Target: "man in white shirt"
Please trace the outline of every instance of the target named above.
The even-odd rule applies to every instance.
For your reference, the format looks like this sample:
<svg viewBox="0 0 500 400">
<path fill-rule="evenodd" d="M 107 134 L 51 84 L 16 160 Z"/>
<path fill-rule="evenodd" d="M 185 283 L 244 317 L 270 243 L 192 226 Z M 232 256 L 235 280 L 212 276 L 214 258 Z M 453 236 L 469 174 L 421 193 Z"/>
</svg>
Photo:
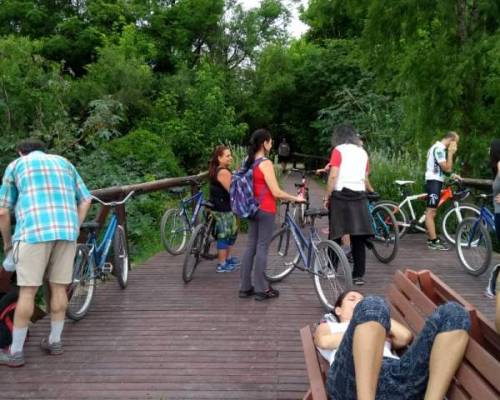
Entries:
<svg viewBox="0 0 500 400">
<path fill-rule="evenodd" d="M 436 210 L 439 204 L 440 195 L 446 173 L 451 173 L 453 165 L 453 157 L 457 150 L 459 136 L 456 132 L 450 131 L 441 140 L 437 142 L 428 150 L 425 177 L 425 186 L 427 194 L 427 203 L 425 223 L 428 235 L 427 245 L 429 249 L 438 250 L 448 250 L 448 247 L 437 237 L 435 223 Z"/>
<path fill-rule="evenodd" d="M 388 304 L 381 297 L 369 296 L 365 297 L 357 291 L 347 291 L 340 295 L 331 314 L 339 321 L 320 323 L 315 334 L 315 342 L 323 356 L 330 362 L 331 366 L 327 375 L 327 390 L 330 397 L 335 400 L 390 400 L 394 399 L 417 400 L 442 400 L 461 361 L 467 345 L 470 328 L 470 320 L 467 312 L 459 304 L 452 302 L 439 306 L 428 318 L 421 332 L 400 359 L 392 353 L 391 349 L 403 348 L 411 342 L 412 334 L 408 329 L 391 318 Z"/>
</svg>

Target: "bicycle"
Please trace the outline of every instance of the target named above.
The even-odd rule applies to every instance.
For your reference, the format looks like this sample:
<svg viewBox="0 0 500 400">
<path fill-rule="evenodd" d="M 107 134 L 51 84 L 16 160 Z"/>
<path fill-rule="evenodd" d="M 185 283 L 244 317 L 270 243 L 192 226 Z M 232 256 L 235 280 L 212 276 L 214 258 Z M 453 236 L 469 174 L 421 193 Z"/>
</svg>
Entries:
<svg viewBox="0 0 500 400">
<path fill-rule="evenodd" d="M 127 241 L 124 227 L 119 224 L 116 206 L 124 204 L 134 194 L 133 190 L 123 200 L 106 203 L 96 197 L 92 196 L 94 200 L 105 206 L 113 207 L 113 213 L 100 242 L 98 242 L 97 231 L 101 227 L 99 223 L 94 221 L 83 223 L 81 229 L 87 233 L 87 239 L 85 244 L 78 244 L 76 250 L 72 281 L 68 287 L 68 306 L 66 312 L 67 317 L 75 321 L 81 320 L 88 312 L 94 296 L 97 279 L 105 281 L 110 273 L 116 276 L 119 286 L 124 290 L 128 283 L 128 272 L 130 268 Z M 107 260 L 112 245 L 112 263 Z"/>
<path fill-rule="evenodd" d="M 178 255 L 183 253 L 195 227 L 198 223 L 199 215 L 203 200 L 203 193 L 200 189 L 200 183 L 196 181 L 191 181 L 197 186 L 197 192 L 193 195 L 180 200 L 179 207 L 166 210 L 161 219 L 160 227 L 161 241 L 168 252 L 173 255 Z M 185 191 L 185 187 L 176 187 L 168 190 L 173 194 L 181 196 Z M 191 204 L 194 204 L 194 208 L 191 214 L 189 208 Z"/>
<path fill-rule="evenodd" d="M 458 227 L 456 235 L 456 240 L 458 244 L 456 247 L 457 254 L 461 264 L 467 273 L 478 276 L 485 272 L 490 266 L 492 255 L 492 244 L 490 231 L 496 233 L 495 221 L 493 213 L 484 205 L 485 200 L 492 197 L 492 195 L 480 194 L 481 204 L 479 217 L 475 218 L 468 218 L 463 220 Z"/>
<path fill-rule="evenodd" d="M 215 219 L 213 215 L 210 211 L 214 205 L 206 201 L 202 201 L 201 205 L 207 210 L 204 215 L 204 221 L 196 226 L 193 231 L 189 242 L 187 246 L 186 253 L 183 265 L 183 271 L 182 276 L 185 283 L 189 283 L 193 278 L 194 273 L 202 257 L 206 259 L 213 259 L 217 256 L 209 252 L 212 244 L 215 240 L 214 232 L 215 224 Z"/>
<path fill-rule="evenodd" d="M 303 170 L 294 168 L 290 171 L 296 172 L 300 172 L 302 175 L 300 184 L 299 182 L 294 184 L 297 191 L 297 195 L 306 201 L 295 205 L 293 212 L 293 216 L 298 225 L 302 228 L 309 223 L 306 217 L 305 213 L 309 208 L 309 191 L 307 179 L 306 175 L 310 174 L 315 172 L 315 170 Z"/>
<path fill-rule="evenodd" d="M 266 279 L 272 282 L 280 281 L 290 274 L 295 267 L 312 274 L 316 292 L 321 303 L 326 309 L 331 311 L 339 295 L 352 287 L 352 275 L 348 261 L 341 247 L 335 242 L 328 240 L 322 240 L 314 226 L 314 219 L 327 215 L 329 210 L 309 208 L 304 214 L 311 219 L 309 236 L 306 238 L 290 212 L 290 202 L 283 202 L 286 206 L 284 223 L 280 229 L 272 235 L 269 249 L 268 262 L 265 272 Z M 290 245 L 291 237 L 295 243 L 298 252 L 292 252 Z M 303 267 L 299 266 L 302 261 Z"/>
<path fill-rule="evenodd" d="M 374 203 L 381 197 L 378 193 L 373 192 L 371 193 L 367 193 L 368 203 L 368 207 L 371 218 L 371 223 L 374 233 L 373 237 L 368 240 L 367 246 L 373 253 L 378 260 L 383 263 L 389 263 L 394 259 L 397 253 L 399 245 L 399 239 L 397 223 L 395 218 L 389 208 L 381 204 Z"/>
<path fill-rule="evenodd" d="M 458 180 L 452 180 L 441 192 L 438 208 L 449 201 L 453 201 L 453 206 L 446 212 L 442 220 L 441 229 L 447 241 L 452 244 L 455 244 L 455 237 L 456 229 L 461 221 L 466 218 L 479 215 L 479 207 L 472 204 L 462 204 L 461 202 L 470 195 L 470 191 L 462 188 L 462 186 Z M 425 223 L 425 212 L 417 219 L 412 202 L 416 200 L 424 200 L 428 197 L 426 193 L 422 193 L 414 195 L 408 187 L 408 186 L 416 182 L 397 180 L 395 182 L 399 187 L 401 193 L 404 199 L 400 204 L 389 200 L 383 200 L 376 203 L 378 205 L 384 205 L 392 212 L 397 221 L 399 236 L 400 239 L 410 230 L 426 232 Z M 458 191 L 453 191 L 452 185 L 458 185 Z M 406 209 L 410 212 L 411 219 L 408 218 Z"/>
</svg>

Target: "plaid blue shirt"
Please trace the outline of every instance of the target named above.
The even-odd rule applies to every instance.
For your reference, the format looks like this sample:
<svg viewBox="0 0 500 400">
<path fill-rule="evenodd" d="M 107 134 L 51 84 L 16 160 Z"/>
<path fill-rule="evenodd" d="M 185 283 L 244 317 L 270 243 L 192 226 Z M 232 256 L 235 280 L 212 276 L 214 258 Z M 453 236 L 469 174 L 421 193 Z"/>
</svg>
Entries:
<svg viewBox="0 0 500 400">
<path fill-rule="evenodd" d="M 10 163 L 5 171 L 0 192 L 0 208 L 15 209 L 16 225 L 13 241 L 18 240 L 29 243 L 37 243 L 56 240 L 62 240 L 75 241 L 79 234 L 79 224 L 77 206 L 81 201 L 90 198 L 90 193 L 73 165 L 63 157 L 46 154 L 40 151 L 35 151 L 19 158 Z"/>
</svg>

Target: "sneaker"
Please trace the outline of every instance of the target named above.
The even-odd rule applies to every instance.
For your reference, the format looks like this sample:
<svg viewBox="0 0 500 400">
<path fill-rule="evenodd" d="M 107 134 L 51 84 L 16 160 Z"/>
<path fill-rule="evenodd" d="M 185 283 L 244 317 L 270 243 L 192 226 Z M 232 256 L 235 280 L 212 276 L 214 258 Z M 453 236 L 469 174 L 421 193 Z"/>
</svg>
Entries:
<svg viewBox="0 0 500 400">
<path fill-rule="evenodd" d="M 216 271 L 218 273 L 231 272 L 235 270 L 235 267 L 232 265 L 227 263 L 227 260 L 226 262 L 217 264 Z"/>
<path fill-rule="evenodd" d="M 365 284 L 365 282 L 363 278 L 361 277 L 357 277 L 352 279 L 353 280 L 353 284 L 359 286 L 361 286 Z"/>
<path fill-rule="evenodd" d="M 40 345 L 41 349 L 45 351 L 51 355 L 60 355 L 64 353 L 62 342 L 50 343 L 49 342 L 47 337 L 43 338 L 42 339 Z"/>
<path fill-rule="evenodd" d="M 6 348 L 8 349 L 1 349 L 0 352 L 0 365 L 8 366 L 9 367 L 13 368 L 22 367 L 25 363 L 24 357 L 24 353 L 22 352 L 17 352 L 13 354 L 10 353 L 10 348 Z"/>
<path fill-rule="evenodd" d="M 231 256 L 230 258 L 226 259 L 226 263 L 235 267 L 235 269 L 239 268 L 241 264 L 241 261 L 235 256 Z"/>
<path fill-rule="evenodd" d="M 438 238 L 437 238 L 433 240 L 429 239 L 427 241 L 427 245 L 429 249 L 436 250 L 445 251 L 449 250 L 448 246 L 442 241 Z"/>
<path fill-rule="evenodd" d="M 240 290 L 239 293 L 239 298 L 248 298 L 254 295 L 255 293 L 254 288 L 252 287 L 248 290 Z"/>
<path fill-rule="evenodd" d="M 279 291 L 275 289 L 274 290 L 271 286 L 264 292 L 256 292 L 254 298 L 257 301 L 262 301 L 278 297 L 279 295 Z"/>
<path fill-rule="evenodd" d="M 495 298 L 496 294 L 497 287 L 496 286 L 498 277 L 500 270 L 500 264 L 496 264 L 492 269 L 486 289 L 485 293 L 487 297 L 491 298 Z"/>
</svg>

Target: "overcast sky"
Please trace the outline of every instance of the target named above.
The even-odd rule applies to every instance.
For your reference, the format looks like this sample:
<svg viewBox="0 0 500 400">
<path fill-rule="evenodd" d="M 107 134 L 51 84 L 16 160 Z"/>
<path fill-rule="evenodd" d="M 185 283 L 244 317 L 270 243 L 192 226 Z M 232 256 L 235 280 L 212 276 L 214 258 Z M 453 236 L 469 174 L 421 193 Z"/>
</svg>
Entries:
<svg viewBox="0 0 500 400">
<path fill-rule="evenodd" d="M 284 0 L 292 14 L 290 24 L 288 28 L 293 37 L 298 37 L 307 30 L 307 25 L 304 24 L 299 20 L 297 8 L 302 4 L 306 6 L 309 0 Z M 239 0 L 245 9 L 256 7 L 260 4 L 260 0 Z"/>
</svg>

